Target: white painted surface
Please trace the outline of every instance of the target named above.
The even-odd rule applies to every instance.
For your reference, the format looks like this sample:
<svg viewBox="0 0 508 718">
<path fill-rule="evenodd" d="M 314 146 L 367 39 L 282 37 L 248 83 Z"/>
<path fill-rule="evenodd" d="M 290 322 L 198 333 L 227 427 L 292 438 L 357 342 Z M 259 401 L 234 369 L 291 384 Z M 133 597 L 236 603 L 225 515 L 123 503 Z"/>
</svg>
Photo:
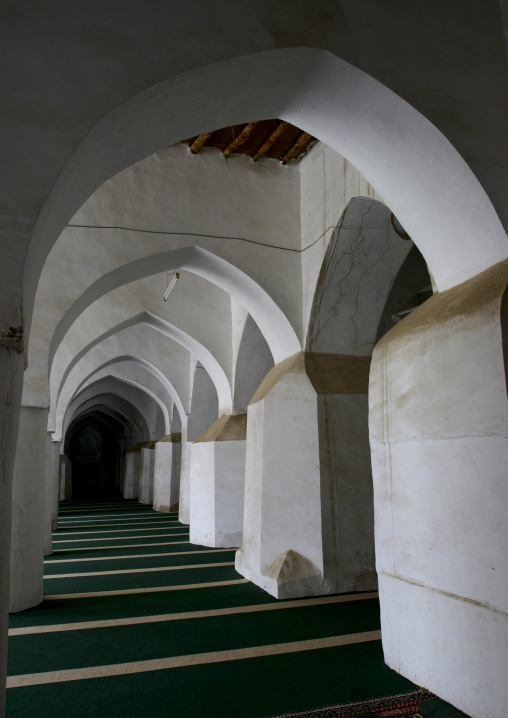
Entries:
<svg viewBox="0 0 508 718">
<path fill-rule="evenodd" d="M 12 495 L 12 478 L 14 467 L 21 401 L 24 361 L 23 354 L 5 347 L 0 347 L 0 390 L 3 400 L 0 404 L 0 435 L 2 439 L 3 455 L 0 464 L 0 687 L 6 674 L 7 662 L 7 631 L 8 627 L 10 554 L 11 531 Z M 5 693 L 0 690 L 0 716 L 4 710 L 5 700 Z"/>
<path fill-rule="evenodd" d="M 250 315 L 246 318 L 239 347 L 235 369 L 234 398 L 234 412 L 238 414 L 247 412 L 248 405 L 264 377 L 273 366 L 273 358 L 268 345 L 260 330 Z"/>
<path fill-rule="evenodd" d="M 152 419 L 140 411 L 140 405 L 143 406 L 143 402 L 148 403 L 148 396 L 139 392 L 138 397 L 132 387 L 128 392 L 128 399 L 125 385 L 107 380 L 99 382 L 81 392 L 68 406 L 63 425 L 64 436 L 72 421 L 97 407 L 103 408 L 106 412 L 112 411 L 118 413 L 134 426 L 138 441 L 132 440 L 132 444 L 142 441 L 148 441 L 150 434 L 149 423 Z M 117 395 L 117 391 L 123 392 L 123 396 Z M 135 396 L 136 407 L 132 402 Z"/>
<path fill-rule="evenodd" d="M 508 621 L 505 613 L 498 613 L 484 606 L 443 593 L 428 586 L 415 585 L 406 581 L 380 574 L 380 590 L 390 610 L 381 610 L 383 645 L 387 665 L 415 682 L 439 691 L 440 696 L 474 718 L 497 718 L 505 712 L 507 699 L 506 670 L 508 663 Z"/>
<path fill-rule="evenodd" d="M 139 451 L 132 452 L 128 452 L 125 456 L 125 462 L 123 488 L 123 497 L 126 499 L 138 498 L 140 489 L 140 482 L 141 456 Z"/>
<path fill-rule="evenodd" d="M 157 441 L 155 445 L 154 466 L 153 508 L 157 511 L 168 511 L 171 505 L 171 492 L 173 476 L 172 473 L 172 462 L 173 446 L 170 441 Z"/>
<path fill-rule="evenodd" d="M 192 442 L 186 441 L 186 432 L 182 432 L 181 474 L 180 481 L 179 510 L 179 514 L 178 519 L 180 523 L 189 525 L 190 521 L 190 482 L 191 460 L 191 450 Z"/>
<path fill-rule="evenodd" d="M 154 448 L 143 447 L 141 450 L 140 459 L 140 479 L 139 502 L 145 504 L 153 504 L 154 482 L 154 472 L 155 450 Z"/>
<path fill-rule="evenodd" d="M 376 560 L 382 589 L 380 593 L 386 663 L 447 699 L 472 716 L 492 718 L 503 713 L 508 697 L 506 681 L 496 681 L 501 666 L 506 665 L 506 616 L 508 609 L 507 516 L 506 467 L 508 456 L 508 408 L 499 315 L 500 297 L 506 283 L 506 268 L 496 273 L 488 272 L 468 284 L 435 296 L 385 336 L 375 351 L 371 373 L 370 428 L 375 498 Z M 426 635 L 418 649 L 407 639 L 409 622 L 418 623 L 416 637 Z"/>
<path fill-rule="evenodd" d="M 72 462 L 64 455 L 62 455 L 60 482 L 60 501 L 68 501 L 72 499 Z"/>
<path fill-rule="evenodd" d="M 244 503 L 246 441 L 233 440 L 229 441 L 197 442 L 192 444 L 191 452 L 190 493 L 190 542 L 196 544 L 220 548 L 242 546 Z"/>
<path fill-rule="evenodd" d="M 191 543 L 196 543 L 208 546 L 215 546 L 215 498 L 214 483 L 215 477 L 214 454 L 214 442 L 207 443 L 193 443 L 190 450 L 191 458 L 189 477 L 189 509 L 190 539 Z"/>
<path fill-rule="evenodd" d="M 305 372 L 301 356 L 293 366 L 284 374 L 264 398 L 248 407 L 245 492 L 244 533 L 243 548 L 237 553 L 236 566 L 240 573 L 278 598 L 331 592 L 323 579 L 323 554 L 321 512 L 319 446 L 317 419 L 317 396 Z M 289 551 L 297 552 L 307 562 L 303 570 L 298 567 L 286 575 L 277 562 Z"/>
<path fill-rule="evenodd" d="M 14 472 L 12 506 L 11 568 L 10 575 L 10 612 L 19 612 L 37 605 L 42 601 L 43 589 L 44 533 L 44 513 L 40 507 L 44 506 L 45 492 L 45 463 L 47 428 L 47 410 L 28 407 L 22 407 L 18 435 L 18 444 Z"/>
<path fill-rule="evenodd" d="M 165 512 L 174 511 L 179 502 L 180 488 L 180 472 L 181 450 L 181 442 L 175 442 L 169 441 L 157 441 L 155 445 L 154 480 L 154 491 L 153 506 L 156 511 Z"/>
<path fill-rule="evenodd" d="M 210 377 L 204 367 L 198 364 L 195 369 L 193 380 L 192 401 L 191 410 L 187 425 L 187 437 L 189 441 L 194 441 L 210 426 L 216 421 L 219 415 L 219 409 L 217 393 Z"/>
<path fill-rule="evenodd" d="M 190 360 L 188 351 L 158 331 L 144 324 L 139 324 L 123 330 L 99 343 L 87 352 L 73 368 L 68 375 L 58 395 L 53 394 L 49 421 L 54 421 L 57 431 L 61 426 L 66 408 L 81 385 L 95 370 L 118 357 L 138 357 L 159 370 L 166 377 L 178 396 L 185 395 L 188 382 L 188 374 L 186 368 Z M 164 399 L 146 387 L 146 392 L 151 394 L 161 406 L 168 402 L 169 398 Z M 165 389 L 169 394 L 169 386 Z"/>
<path fill-rule="evenodd" d="M 123 168 L 165 146 L 202 131 L 260 117 L 282 117 L 310 131 L 347 156 L 376 187 L 424 252 L 441 291 L 506 256 L 508 246 L 495 210 L 507 225 L 506 169 L 501 160 L 506 154 L 506 47 L 497 3 L 461 3 L 460 12 L 445 2 L 429 14 L 426 4 L 417 0 L 402 12 L 399 2 L 366 7 L 364 2 L 348 2 L 338 11 L 308 3 L 247 3 L 235 14 L 226 3 L 218 2 L 213 21 L 191 0 L 176 16 L 171 5 L 160 9 L 160 22 L 153 23 L 153 16 L 143 3 L 125 5 L 120 15 L 99 9 L 90 20 L 99 37 L 108 38 L 97 54 L 83 41 L 79 18 L 71 5 L 56 9 L 30 4 L 33 22 L 11 17 L 12 31 L 6 34 L 6 52 L 16 71 L 4 74 L 8 85 L 3 93 L 7 188 L 0 207 L 5 249 L 2 264 L 0 330 L 20 325 L 23 312 L 28 326 L 38 279 L 49 248 L 70 217 L 102 182 Z M 12 357 L 2 350 L 4 414 L 10 420 L 12 385 Z M 486 405 L 481 387 L 473 387 L 482 416 Z M 467 393 L 476 368 L 470 365 L 461 392 Z M 467 360 L 469 347 L 461 347 L 452 368 Z M 64 271 L 59 275 L 60 285 L 76 281 L 76 275 Z M 38 215 L 25 266 L 23 292 L 20 283 L 29 238 Z M 7 446 L 15 432 L 9 423 L 1 430 Z M 481 472 L 489 462 L 480 449 L 475 459 Z M 482 503 L 484 494 L 477 485 L 471 495 L 474 504 Z M 6 489 L 0 505 L 10 507 L 9 483 L 0 482 Z M 180 43 L 167 43 L 168 22 Z M 72 63 L 69 59 L 69 22 L 73 28 Z M 8 475 L 15 442 L 4 458 Z M 69 255 L 61 254 L 65 270 L 72 265 Z M 458 468 L 469 457 L 459 451 Z M 330 212 L 328 191 L 322 214 Z M 477 695 L 488 698 L 486 682 Z M 496 546 L 504 535 L 490 536 Z M 438 431 L 424 441 L 441 439 Z M 315 266 L 312 261 L 306 271 L 309 277 Z M 41 391 L 47 390 L 43 371 Z M 11 520 L 2 515 L 2 528 Z M 301 274 L 306 290 L 311 283 Z M 497 345 L 488 343 L 485 354 Z M 477 563 L 489 562 L 484 554 Z"/>
<path fill-rule="evenodd" d="M 52 554 L 52 532 L 57 530 L 58 526 L 59 493 L 60 481 L 60 458 L 61 442 L 50 440 L 47 443 L 46 465 L 45 504 L 44 518 L 45 524 L 45 555 Z"/>
<path fill-rule="evenodd" d="M 103 400 L 107 403 L 111 397 L 120 399 L 124 406 L 126 402 L 133 407 L 132 411 L 138 413 L 138 419 L 142 419 L 143 430 L 147 430 L 151 439 L 155 438 L 157 431 L 157 420 L 160 404 L 148 390 L 114 377 L 109 376 L 92 384 L 77 395 L 72 403 L 75 408 L 73 412 L 68 412 L 69 422 L 77 411 L 84 405 L 90 406 L 93 402 L 93 397 L 98 402 Z M 55 429 L 55 437 L 59 436 Z M 56 427 L 49 427 L 51 431 Z"/>
</svg>

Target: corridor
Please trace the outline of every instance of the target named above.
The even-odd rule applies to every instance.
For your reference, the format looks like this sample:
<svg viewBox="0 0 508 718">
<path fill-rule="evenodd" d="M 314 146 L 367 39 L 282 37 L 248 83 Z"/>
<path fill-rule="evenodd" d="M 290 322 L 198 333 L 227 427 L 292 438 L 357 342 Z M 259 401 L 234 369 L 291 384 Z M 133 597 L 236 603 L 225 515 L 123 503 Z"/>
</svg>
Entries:
<svg viewBox="0 0 508 718">
<path fill-rule="evenodd" d="M 390 715 L 379 710 L 414 701 L 416 686 L 384 665 L 380 637 L 379 606 L 376 593 L 339 595 L 279 602 L 234 571 L 234 549 L 210 549 L 189 543 L 188 527 L 178 522 L 176 513 L 162 514 L 134 500 L 93 504 L 70 502 L 61 503 L 58 530 L 53 535 L 54 553 L 45 559 L 44 600 L 39 606 L 10 616 L 7 709 L 8 718 L 41 718 L 98 716 L 196 718 L 258 718 L 288 713 L 318 718 L 352 715 Z M 420 714 L 425 718 L 457 718 L 464 714 L 438 699 L 421 702 Z M 403 693 L 409 695 L 391 702 L 370 701 Z M 332 711 L 317 710 L 324 706 L 336 706 Z M 338 706 L 355 701 L 356 706 Z"/>
</svg>

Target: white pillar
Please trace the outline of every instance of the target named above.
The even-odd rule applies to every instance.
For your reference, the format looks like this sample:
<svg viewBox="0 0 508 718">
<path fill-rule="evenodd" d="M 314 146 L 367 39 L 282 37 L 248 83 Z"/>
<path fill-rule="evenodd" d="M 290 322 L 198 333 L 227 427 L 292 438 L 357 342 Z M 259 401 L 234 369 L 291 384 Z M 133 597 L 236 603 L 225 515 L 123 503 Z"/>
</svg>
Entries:
<svg viewBox="0 0 508 718">
<path fill-rule="evenodd" d="M 10 612 L 22 611 L 41 603 L 43 594 L 44 524 L 44 513 L 40 507 L 44 505 L 45 493 L 45 460 L 48 412 L 48 408 L 21 407 L 20 420 L 13 483 L 11 545 L 10 590 Z"/>
<path fill-rule="evenodd" d="M 367 392 L 369 360 L 333 355 L 306 355 L 302 352 L 276 365 L 266 376 L 248 408 L 244 530 L 244 546 L 237 554 L 236 567 L 239 572 L 278 598 L 373 589 L 377 586 L 374 564 L 372 487 L 367 428 Z"/>
<path fill-rule="evenodd" d="M 508 401 L 500 322 L 500 300 L 508 280 L 507 263 L 489 270 L 462 285 L 435 295 L 389 332 L 374 350 L 370 385 L 370 429 L 375 497 L 376 552 L 379 581 L 384 656 L 387 664 L 417 684 L 424 685 L 471 716 L 505 716 L 508 697 L 506 671 L 508 664 L 508 503 L 507 480 L 508 452 Z"/>
<path fill-rule="evenodd" d="M 2 460 L 0 464 L 0 716 L 4 714 L 5 706 L 5 688 L 7 661 L 7 640 L 10 570 L 11 519 L 12 503 L 12 479 L 16 448 L 21 400 L 24 365 L 24 354 L 17 350 L 21 347 L 9 348 L 9 339 L 2 339 L 0 345 L 0 437 L 2 449 Z"/>
<path fill-rule="evenodd" d="M 154 470 L 155 448 L 155 441 L 151 441 L 145 443 L 141 449 L 140 468 L 140 479 L 139 502 L 145 504 L 153 504 L 154 482 Z"/>
<path fill-rule="evenodd" d="M 167 434 L 155 443 L 154 480 L 154 487 L 153 506 L 156 511 L 163 512 L 173 512 L 178 510 L 180 483 L 181 433 Z"/>
<path fill-rule="evenodd" d="M 237 547 L 242 545 L 243 528 L 247 414 L 234 416 L 226 415 L 221 417 L 200 437 L 192 444 L 191 451 L 190 492 L 190 539 L 192 543 L 213 547 Z"/>
<path fill-rule="evenodd" d="M 181 459 L 180 490 L 179 501 L 179 522 L 188 525 L 190 522 L 190 478 L 191 456 L 191 450 L 192 442 L 187 441 L 186 427 L 182 427 Z"/>
<path fill-rule="evenodd" d="M 318 428 L 317 423 L 317 396 L 305 372 L 304 357 L 302 352 L 277 365 L 269 372 L 248 408 L 244 528 L 244 547 L 236 553 L 236 569 L 244 576 L 278 598 L 327 593 L 331 590 L 323 578 L 323 562 Z"/>
<path fill-rule="evenodd" d="M 125 455 L 124 468 L 123 497 L 126 499 L 131 499 L 139 497 L 140 477 L 141 455 L 141 448 L 144 444 L 144 442 L 137 442 Z"/>
<path fill-rule="evenodd" d="M 60 492 L 60 501 L 68 501 L 72 500 L 72 463 L 66 455 L 62 455 L 61 461 Z"/>
<path fill-rule="evenodd" d="M 60 485 L 60 449 L 61 443 L 52 441 L 51 434 L 47 433 L 46 442 L 47 451 L 46 458 L 45 481 L 44 522 L 45 522 L 44 539 L 44 554 L 49 556 L 52 552 L 52 532 L 57 530 L 58 526 L 59 493 Z"/>
</svg>

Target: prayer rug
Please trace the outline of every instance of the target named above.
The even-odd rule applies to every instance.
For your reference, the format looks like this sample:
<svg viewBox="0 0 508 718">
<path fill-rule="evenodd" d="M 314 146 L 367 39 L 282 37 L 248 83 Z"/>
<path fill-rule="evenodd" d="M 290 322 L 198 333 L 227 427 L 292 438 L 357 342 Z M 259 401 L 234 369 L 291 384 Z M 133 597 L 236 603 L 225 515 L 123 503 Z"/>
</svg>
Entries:
<svg viewBox="0 0 508 718">
<path fill-rule="evenodd" d="M 270 716 L 270 718 L 340 718 L 362 714 L 368 714 L 388 718 L 397 718 L 401 716 L 417 716 L 420 709 L 420 703 L 433 700 L 436 696 L 423 687 L 418 690 L 386 697 L 370 699 L 362 701 L 346 703 L 298 712 L 293 712 Z"/>
</svg>

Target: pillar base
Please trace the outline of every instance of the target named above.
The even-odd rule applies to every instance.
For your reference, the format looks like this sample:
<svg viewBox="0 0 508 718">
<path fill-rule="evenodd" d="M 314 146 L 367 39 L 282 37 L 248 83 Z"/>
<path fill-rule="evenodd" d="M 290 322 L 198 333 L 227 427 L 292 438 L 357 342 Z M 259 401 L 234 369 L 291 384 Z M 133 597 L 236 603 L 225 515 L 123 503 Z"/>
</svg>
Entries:
<svg viewBox="0 0 508 718">
<path fill-rule="evenodd" d="M 262 572 L 251 567 L 244 565 L 244 552 L 242 548 L 236 552 L 235 561 L 235 567 L 236 571 L 277 599 L 288 599 L 308 596 L 329 594 L 333 592 L 331 587 L 324 579 L 320 571 L 310 560 L 293 550 L 289 550 L 280 555 Z"/>
</svg>

